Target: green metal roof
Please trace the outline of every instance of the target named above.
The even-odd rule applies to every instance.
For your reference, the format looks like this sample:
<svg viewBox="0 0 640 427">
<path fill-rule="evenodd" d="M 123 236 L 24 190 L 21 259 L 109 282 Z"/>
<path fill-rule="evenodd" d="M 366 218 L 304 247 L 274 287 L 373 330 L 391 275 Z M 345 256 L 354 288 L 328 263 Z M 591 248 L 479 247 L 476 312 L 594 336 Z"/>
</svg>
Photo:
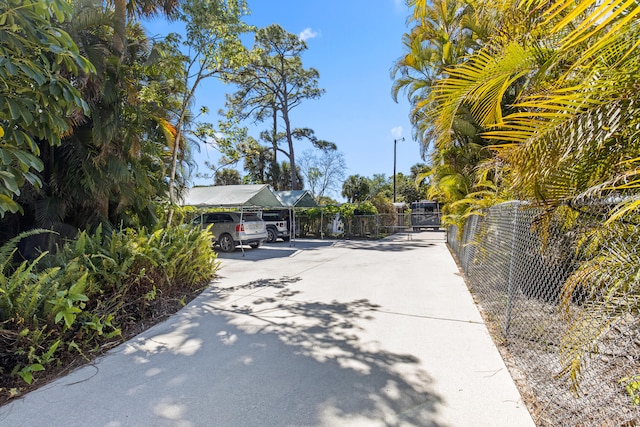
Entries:
<svg viewBox="0 0 640 427">
<path fill-rule="evenodd" d="M 241 207 L 264 208 L 281 208 L 289 206 L 284 205 L 268 184 L 260 184 L 258 185 L 235 185 L 194 187 L 186 191 L 180 205 L 185 206 L 208 207 Z"/>
<path fill-rule="evenodd" d="M 276 191 L 277 196 L 281 199 L 284 205 L 288 207 L 294 207 L 298 208 L 303 207 L 317 207 L 319 206 L 314 199 L 309 191 L 305 190 L 295 190 L 291 191 Z"/>
</svg>

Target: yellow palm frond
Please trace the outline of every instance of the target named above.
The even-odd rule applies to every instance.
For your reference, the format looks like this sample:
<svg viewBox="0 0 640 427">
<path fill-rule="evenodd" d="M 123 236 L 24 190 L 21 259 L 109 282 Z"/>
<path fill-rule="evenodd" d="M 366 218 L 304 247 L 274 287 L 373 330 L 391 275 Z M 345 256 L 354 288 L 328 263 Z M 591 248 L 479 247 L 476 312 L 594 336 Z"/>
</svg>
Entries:
<svg viewBox="0 0 640 427">
<path fill-rule="evenodd" d="M 154 117 L 154 118 L 165 138 L 165 140 L 170 151 L 172 151 L 174 146 L 176 137 L 177 135 L 177 131 L 175 127 L 166 119 L 161 117 Z"/>
<path fill-rule="evenodd" d="M 599 44 L 607 42 L 607 38 L 619 31 L 622 27 L 636 19 L 637 15 L 640 14 L 640 5 L 634 0 L 611 0 L 603 2 L 599 0 L 588 0 L 577 3 L 557 1 L 564 7 L 554 10 L 550 9 L 546 21 L 541 25 L 547 25 L 558 18 L 559 13 L 566 9 L 567 4 L 572 4 L 576 7 L 554 24 L 550 31 L 554 34 L 562 31 L 569 26 L 572 30 L 567 33 L 561 44 L 561 49 L 568 50 L 573 48 L 601 31 L 606 30 L 599 39 L 594 46 L 598 49 Z"/>
<path fill-rule="evenodd" d="M 534 63 L 534 59 L 529 52 L 517 43 L 511 42 L 502 48 L 500 56 L 496 56 L 494 49 L 483 49 L 475 53 L 463 64 L 448 70 L 448 76 L 439 83 L 433 91 L 433 102 L 439 107 L 431 113 L 434 121 L 441 130 L 451 129 L 457 113 L 463 105 L 468 105 L 472 116 L 480 125 L 486 127 L 501 124 L 503 120 L 502 107 L 502 102 L 506 92 L 516 81 L 529 73 Z"/>
</svg>

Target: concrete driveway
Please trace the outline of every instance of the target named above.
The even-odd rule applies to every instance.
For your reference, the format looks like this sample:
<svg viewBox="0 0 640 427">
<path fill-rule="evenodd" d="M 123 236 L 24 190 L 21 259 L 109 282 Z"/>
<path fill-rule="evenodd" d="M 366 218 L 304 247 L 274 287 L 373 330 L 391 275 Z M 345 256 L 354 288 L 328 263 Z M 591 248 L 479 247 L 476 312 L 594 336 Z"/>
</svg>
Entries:
<svg viewBox="0 0 640 427">
<path fill-rule="evenodd" d="M 439 231 L 399 235 L 380 241 L 322 241 L 298 240 L 295 244 L 277 243 L 243 253 L 220 254 L 222 269 L 213 286 L 176 315 L 117 348 L 101 359 L 0 409 L 0 426 L 443 426 L 530 426 L 534 425 L 496 349 Z"/>
</svg>

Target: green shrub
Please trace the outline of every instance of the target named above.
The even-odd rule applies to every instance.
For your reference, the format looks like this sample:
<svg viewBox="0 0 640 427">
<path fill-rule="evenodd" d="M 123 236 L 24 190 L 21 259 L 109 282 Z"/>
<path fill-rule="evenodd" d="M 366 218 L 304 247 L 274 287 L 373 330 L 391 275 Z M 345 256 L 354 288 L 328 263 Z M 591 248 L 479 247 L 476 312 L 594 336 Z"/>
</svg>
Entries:
<svg viewBox="0 0 640 427">
<path fill-rule="evenodd" d="M 44 253 L 35 260 L 13 264 L 17 241 L 26 235 L 19 236 L 0 248 L 0 382 L 6 384 L 18 377 L 29 384 L 64 352 L 75 351 L 87 356 L 104 348 L 106 343 L 119 338 L 124 328 L 138 331 L 136 322 L 145 319 L 151 323 L 165 314 L 168 300 L 175 307 L 207 285 L 216 274 L 218 262 L 212 247 L 212 237 L 209 232 L 192 227 L 175 227 L 151 231 L 127 229 L 105 232 L 99 226 L 94 233 L 81 232 L 76 240 L 65 244 L 55 255 Z"/>
<path fill-rule="evenodd" d="M 151 259 L 155 256 L 161 261 L 160 265 L 168 281 L 168 287 L 176 284 L 194 289 L 208 283 L 214 276 L 219 264 L 216 259 L 216 254 L 212 249 L 212 235 L 207 231 L 192 227 L 173 227 L 158 230 L 148 235 L 144 243 L 147 258 Z"/>
<path fill-rule="evenodd" d="M 56 256 L 56 265 L 68 265 L 63 274 L 66 281 L 74 284 L 86 274 L 85 292 L 88 299 L 87 306 L 90 310 L 90 319 L 86 318 L 88 314 L 78 315 L 84 335 L 96 333 L 101 334 L 105 331 L 103 322 L 108 320 L 117 329 L 125 318 L 129 322 L 156 316 L 154 302 L 159 294 L 164 298 L 182 298 L 207 284 L 214 276 L 217 268 L 216 255 L 211 246 L 211 234 L 192 227 L 175 227 L 152 231 L 127 229 L 104 234 L 100 226 L 92 236 L 83 231 L 76 241 L 68 244 Z"/>
<path fill-rule="evenodd" d="M 59 285 L 58 280 L 60 267 L 48 268 L 38 271 L 38 265 L 46 253 L 31 261 L 26 260 L 15 265 L 13 261 L 17 250 L 16 245 L 22 238 L 46 231 L 40 229 L 27 233 L 21 234 L 0 247 L 0 337 L 2 341 L 0 347 L 0 383 L 4 383 L 5 377 L 18 376 L 30 384 L 33 378 L 33 372 L 45 370 L 44 366 L 54 360 L 53 356 L 59 344 L 51 343 L 55 330 L 47 320 L 54 317 L 50 300 L 58 293 Z"/>
<path fill-rule="evenodd" d="M 190 206 L 173 206 L 173 213 L 172 224 L 169 226 L 178 226 L 187 222 L 200 213 L 203 209 Z M 158 215 L 160 224 L 166 224 L 168 216 L 171 206 L 167 204 L 158 204 Z"/>
<path fill-rule="evenodd" d="M 46 253 L 42 254 L 33 261 L 23 261 L 16 266 L 13 262 L 17 249 L 18 242 L 23 238 L 46 231 L 40 230 L 35 230 L 29 233 L 23 233 L 3 245 L 0 249 L 0 322 L 5 322 L 9 320 L 17 320 L 28 326 L 37 325 L 37 318 L 47 316 L 43 311 L 48 298 L 55 294 L 57 287 L 56 278 L 60 269 L 58 267 L 46 269 L 39 272 L 35 269 Z"/>
</svg>

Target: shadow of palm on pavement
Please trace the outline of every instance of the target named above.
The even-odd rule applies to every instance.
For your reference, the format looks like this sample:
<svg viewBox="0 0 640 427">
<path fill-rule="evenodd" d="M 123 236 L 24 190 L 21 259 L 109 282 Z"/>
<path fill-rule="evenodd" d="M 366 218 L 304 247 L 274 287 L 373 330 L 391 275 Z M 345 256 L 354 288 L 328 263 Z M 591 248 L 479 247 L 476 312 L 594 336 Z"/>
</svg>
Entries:
<svg viewBox="0 0 640 427">
<path fill-rule="evenodd" d="M 320 418 L 327 417 L 328 410 L 336 423 L 352 418 L 378 422 L 383 421 L 383 425 L 405 425 L 436 426 L 434 415 L 440 399 L 431 389 L 431 379 L 419 366 L 419 361 L 412 355 L 398 354 L 381 349 L 377 342 L 363 340 L 360 335 L 379 307 L 366 299 L 344 302 L 334 301 L 327 303 L 294 300 L 300 291 L 294 290 L 299 277 L 284 277 L 279 279 L 262 279 L 228 289 L 220 290 L 216 297 L 203 305 L 213 313 L 223 315 L 230 326 L 249 341 L 268 337 L 278 339 L 278 357 L 294 357 L 295 363 L 313 367 L 314 375 L 307 375 L 297 378 L 293 372 L 298 372 L 297 367 L 289 367 L 291 376 L 285 381 L 286 387 L 297 389 L 302 386 L 308 389 L 306 393 L 315 396 L 308 401 L 299 403 L 306 407 L 323 408 Z M 234 300 L 240 295 L 245 295 L 242 299 Z"/>
</svg>

